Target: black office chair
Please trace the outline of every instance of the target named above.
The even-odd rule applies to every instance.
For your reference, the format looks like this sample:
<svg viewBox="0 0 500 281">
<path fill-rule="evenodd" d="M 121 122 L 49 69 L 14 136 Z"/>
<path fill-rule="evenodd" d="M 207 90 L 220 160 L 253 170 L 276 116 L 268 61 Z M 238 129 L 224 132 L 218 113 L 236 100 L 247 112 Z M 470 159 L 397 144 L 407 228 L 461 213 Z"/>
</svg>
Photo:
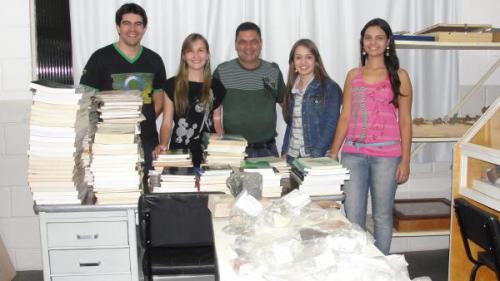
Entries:
<svg viewBox="0 0 500 281">
<path fill-rule="evenodd" d="M 152 281 L 154 275 L 214 275 L 216 280 L 218 279 L 216 266 L 211 217 L 207 206 L 208 200 L 208 193 L 153 193 L 142 195 L 139 200 L 139 214 L 141 243 L 145 249 L 142 261 L 144 275 L 146 280 Z"/>
<path fill-rule="evenodd" d="M 461 197 L 454 200 L 455 205 L 454 205 L 467 257 L 474 265 L 470 275 L 470 281 L 474 281 L 478 270 L 483 265 L 485 265 L 494 271 L 497 276 L 497 280 L 500 280 L 500 276 L 499 272 L 500 266 L 500 228 L 498 220 L 496 216 L 471 204 Z M 477 259 L 472 256 L 469 244 L 469 239 L 485 250 L 478 252 Z"/>
</svg>

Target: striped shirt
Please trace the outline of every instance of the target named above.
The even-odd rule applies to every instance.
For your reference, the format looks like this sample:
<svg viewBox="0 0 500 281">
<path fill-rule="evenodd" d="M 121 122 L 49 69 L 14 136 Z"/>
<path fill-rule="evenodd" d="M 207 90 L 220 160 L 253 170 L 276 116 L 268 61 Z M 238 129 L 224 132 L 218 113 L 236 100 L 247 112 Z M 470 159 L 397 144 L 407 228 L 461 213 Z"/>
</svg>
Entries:
<svg viewBox="0 0 500 281">
<path fill-rule="evenodd" d="M 276 108 L 276 104 L 281 102 L 285 86 L 281 72 L 277 64 L 260 60 L 260 65 L 255 69 L 249 70 L 242 67 L 237 58 L 220 64 L 214 72 L 214 77 L 220 80 L 226 89 L 226 94 L 223 101 L 223 124 L 225 133 L 242 135 L 250 143 L 264 143 L 274 139 L 276 135 L 276 123 L 277 117 Z"/>
<path fill-rule="evenodd" d="M 400 131 L 397 114 L 397 109 L 391 102 L 393 98 L 393 93 L 390 81 L 388 76 L 382 81 L 375 83 L 368 83 L 364 81 L 362 68 L 360 68 L 352 82 L 351 101 L 351 114 L 349 120 L 346 142 L 343 147 L 342 151 L 350 153 L 363 153 L 371 156 L 390 157 L 397 157 L 401 156 Z M 394 144 L 375 146 L 364 146 L 356 147 L 349 144 L 351 142 L 369 144 L 395 142 Z"/>
<path fill-rule="evenodd" d="M 294 95 L 294 105 L 292 117 L 292 127 L 290 141 L 289 149 L 287 154 L 290 156 L 295 158 L 300 157 L 306 157 L 310 156 L 306 153 L 304 146 L 303 126 L 302 121 L 302 104 L 303 98 L 308 86 L 314 78 L 313 76 L 303 88 L 302 92 L 298 88 L 299 78 L 298 76 L 290 93 Z"/>
</svg>

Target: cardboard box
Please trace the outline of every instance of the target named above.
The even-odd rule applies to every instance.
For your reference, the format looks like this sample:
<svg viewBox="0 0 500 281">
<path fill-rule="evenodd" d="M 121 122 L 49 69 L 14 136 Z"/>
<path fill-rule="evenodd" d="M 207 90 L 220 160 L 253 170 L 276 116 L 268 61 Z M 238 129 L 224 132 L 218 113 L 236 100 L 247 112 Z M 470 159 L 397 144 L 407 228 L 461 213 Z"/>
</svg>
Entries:
<svg viewBox="0 0 500 281">
<path fill-rule="evenodd" d="M 492 28 L 493 38 L 492 37 L 493 42 L 500 42 L 500 28 Z"/>
<path fill-rule="evenodd" d="M 493 34 L 491 31 L 492 26 L 487 24 L 447 24 L 442 23 L 433 25 L 415 33 L 418 34 L 433 35 L 436 41 L 443 42 L 493 42 Z"/>
<path fill-rule="evenodd" d="M 15 276 L 16 272 L 11 262 L 8 254 L 1 238 L 0 236 L 0 281 L 8 281 L 12 280 Z"/>
<path fill-rule="evenodd" d="M 397 231 L 402 232 L 424 231 L 437 230 L 445 230 L 449 229 L 450 221 L 450 202 L 444 198 L 432 198 L 430 199 L 413 199 L 395 200 L 393 211 L 393 221 L 394 227 Z"/>
</svg>

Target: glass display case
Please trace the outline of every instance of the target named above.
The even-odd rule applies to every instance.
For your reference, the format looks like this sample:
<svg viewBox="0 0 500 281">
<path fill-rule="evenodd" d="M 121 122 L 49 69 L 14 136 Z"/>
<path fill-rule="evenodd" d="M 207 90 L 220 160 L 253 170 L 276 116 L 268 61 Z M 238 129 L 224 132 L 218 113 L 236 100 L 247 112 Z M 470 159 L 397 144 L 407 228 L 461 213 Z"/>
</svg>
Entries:
<svg viewBox="0 0 500 281">
<path fill-rule="evenodd" d="M 472 126 L 458 143 L 461 153 L 460 157 L 459 186 L 459 194 L 495 210 L 500 212 L 500 98 L 498 98 L 488 109 L 478 121 Z"/>
</svg>

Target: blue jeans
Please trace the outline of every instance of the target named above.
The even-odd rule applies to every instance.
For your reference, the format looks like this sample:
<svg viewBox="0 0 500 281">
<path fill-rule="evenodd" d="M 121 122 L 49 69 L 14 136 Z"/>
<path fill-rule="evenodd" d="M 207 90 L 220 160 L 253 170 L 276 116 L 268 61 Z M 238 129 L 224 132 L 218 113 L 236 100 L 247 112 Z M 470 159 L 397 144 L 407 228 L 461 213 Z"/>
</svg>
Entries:
<svg viewBox="0 0 500 281">
<path fill-rule="evenodd" d="M 400 157 L 391 158 L 387 157 L 376 157 L 363 154 L 342 153 L 342 165 L 350 170 L 350 180 L 347 180 L 344 185 L 344 191 L 346 196 L 344 206 L 347 218 L 353 223 L 356 223 L 364 229 L 366 222 L 368 191 L 371 195 L 372 205 L 372 212 L 374 223 L 374 232 L 375 244 L 386 256 L 389 252 L 392 238 L 393 220 L 393 207 L 396 189 L 397 188 L 396 173 L 397 167 L 400 162 Z"/>
</svg>

